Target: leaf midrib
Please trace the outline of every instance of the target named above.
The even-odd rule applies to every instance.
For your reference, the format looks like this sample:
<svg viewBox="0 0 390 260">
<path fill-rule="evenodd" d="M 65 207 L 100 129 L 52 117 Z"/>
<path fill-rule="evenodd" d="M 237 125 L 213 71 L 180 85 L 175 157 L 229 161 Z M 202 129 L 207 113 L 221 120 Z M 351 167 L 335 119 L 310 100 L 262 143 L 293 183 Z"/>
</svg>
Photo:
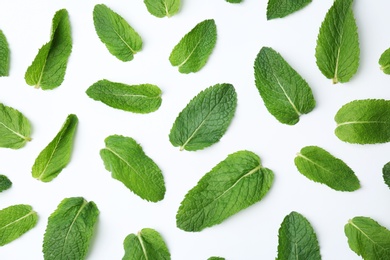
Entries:
<svg viewBox="0 0 390 260">
<path fill-rule="evenodd" d="M 61 252 L 61 256 L 64 256 L 65 246 L 68 240 L 68 236 L 69 236 L 71 229 L 72 231 L 73 226 L 76 221 L 78 217 L 81 213 L 82 211 L 88 203 L 87 201 L 83 200 L 83 203 L 75 216 L 70 226 L 69 227 L 69 228 L 64 239 L 64 242 L 63 247 Z"/>
<path fill-rule="evenodd" d="M 313 161 L 309 158 L 305 156 L 300 153 L 298 153 L 298 156 L 302 158 L 315 165 L 316 166 L 320 167 L 320 168 L 329 173 L 333 175 L 332 171 L 331 171 L 319 164 Z M 323 182 L 324 182 L 323 178 L 320 176 L 316 175 L 317 179 L 318 178 Z"/>
<path fill-rule="evenodd" d="M 4 229 L 20 221 L 21 221 L 31 215 L 37 212 L 33 211 L 32 209 L 29 213 L 15 220 L 0 228 L 0 230 Z"/>
<path fill-rule="evenodd" d="M 348 121 L 350 122 L 345 122 L 337 124 L 337 127 L 345 125 L 356 124 L 390 124 L 390 122 L 384 121 Z"/>
<path fill-rule="evenodd" d="M 31 141 L 31 138 L 29 137 L 27 137 L 21 134 L 7 126 L 5 123 L 1 122 L 0 121 L 0 125 L 2 125 L 8 130 L 21 138 L 27 141 Z"/>
<path fill-rule="evenodd" d="M 137 237 L 140 243 L 143 253 L 145 257 L 145 260 L 148 260 L 149 259 L 147 253 L 144 243 L 143 239 L 142 238 L 141 233 L 140 231 L 137 235 Z"/>
<path fill-rule="evenodd" d="M 131 47 L 121 36 L 115 29 L 114 27 L 111 27 L 112 29 L 119 38 L 130 50 L 132 54 L 136 54 L 137 52 L 132 48 Z"/>
<path fill-rule="evenodd" d="M 384 247 L 377 243 L 372 239 L 361 229 L 352 221 L 354 220 L 350 220 L 349 223 L 351 225 L 364 235 L 367 239 L 371 241 L 373 244 L 378 246 L 385 251 L 390 251 L 390 250 Z"/>
</svg>

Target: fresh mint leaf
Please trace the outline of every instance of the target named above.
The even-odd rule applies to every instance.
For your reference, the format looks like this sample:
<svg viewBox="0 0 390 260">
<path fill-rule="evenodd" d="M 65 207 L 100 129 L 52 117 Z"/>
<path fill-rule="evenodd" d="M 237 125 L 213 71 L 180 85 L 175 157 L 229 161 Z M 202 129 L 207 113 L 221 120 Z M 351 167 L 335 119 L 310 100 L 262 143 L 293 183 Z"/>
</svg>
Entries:
<svg viewBox="0 0 390 260">
<path fill-rule="evenodd" d="M 208 258 L 208 260 L 225 260 L 225 258 L 219 257 L 212 257 Z"/>
<path fill-rule="evenodd" d="M 349 143 L 366 144 L 370 144 L 390 142 L 390 101 L 381 99 L 367 99 L 363 100 L 356 100 L 346 104 L 339 109 L 335 116 L 335 120 L 337 124 L 335 131 L 336 136 L 341 140 Z"/>
<path fill-rule="evenodd" d="M 95 203 L 86 201 L 83 197 L 73 197 L 62 200 L 55 211 L 49 216 L 43 242 L 43 251 L 45 260 L 52 260 L 85 259 L 95 230 L 95 225 L 98 219 L 99 211 Z"/>
<path fill-rule="evenodd" d="M 334 5 L 329 9 L 321 26 L 317 40 L 316 53 L 315 52 L 317 66 L 318 66 L 323 75 L 332 80 L 334 84 L 340 82 L 348 82 L 357 71 L 359 64 L 359 57 L 360 53 L 359 42 L 357 27 L 352 8 L 353 0 L 335 0 Z"/>
<path fill-rule="evenodd" d="M 179 72 L 187 74 L 191 72 L 196 72 L 205 66 L 205 65 L 215 46 L 217 37 L 217 30 L 215 22 L 212 18 L 209 20 L 205 20 L 199 23 L 188 33 L 187 33 L 173 49 L 170 55 L 169 59 L 173 67 L 174 66 L 178 66 Z"/>
<path fill-rule="evenodd" d="M 0 174 L 0 192 L 1 192 L 8 189 L 12 186 L 12 183 L 7 176 L 3 175 Z"/>
<path fill-rule="evenodd" d="M 260 159 L 257 155 L 249 151 L 240 151 L 231 154 L 200 179 L 197 185 L 186 194 L 176 215 L 176 223 L 178 228 L 187 231 L 200 231 L 206 228 L 220 223 L 229 217 L 261 200 L 268 192 L 273 182 L 274 175 L 272 171 L 266 168 L 262 167 Z"/>
<path fill-rule="evenodd" d="M 379 64 L 382 71 L 386 74 L 390 74 L 390 48 L 386 50 L 382 53 L 382 54 L 379 60 Z"/>
<path fill-rule="evenodd" d="M 366 260 L 377 260 L 381 259 L 385 260 L 390 259 L 390 231 L 371 218 L 365 217 L 355 217 L 349 221 L 345 226 L 344 230 L 348 240 L 349 247 L 357 254 Z"/>
<path fill-rule="evenodd" d="M 17 110 L 13 108 L 4 105 L 0 103 L 0 147 L 2 147 L 14 149 L 18 149 L 24 146 L 27 142 L 31 140 L 30 133 L 31 135 L 31 126 L 29 120 L 21 113 Z"/>
<path fill-rule="evenodd" d="M 237 104 L 237 95 L 232 84 L 217 84 L 202 91 L 190 101 L 184 109 L 180 113 L 176 119 L 172 127 L 169 135 L 169 139 L 172 145 L 176 146 L 180 146 L 180 150 L 184 150 L 193 151 L 202 149 L 211 145 L 219 141 L 227 130 L 234 115 Z"/>
<path fill-rule="evenodd" d="M 105 138 L 105 148 L 101 149 L 100 154 L 106 169 L 112 173 L 112 177 L 120 181 L 135 194 L 148 201 L 156 202 L 162 200 L 165 194 L 165 185 L 163 176 L 161 170 L 154 162 L 154 161 L 145 154 L 141 146 L 132 138 L 117 135 L 113 135 Z"/>
<path fill-rule="evenodd" d="M 41 152 L 36 159 L 32 168 L 32 176 L 35 178 L 44 182 L 49 182 L 59 175 L 63 168 L 65 168 L 69 162 L 71 158 L 71 154 L 73 149 L 73 141 L 76 129 L 78 123 L 78 119 L 76 115 L 72 114 L 67 117 L 65 122 L 58 133 L 55 137 Z"/>
<path fill-rule="evenodd" d="M 232 3 L 240 3 L 244 0 L 226 0 L 227 2 Z M 223 259 L 222 257 L 221 259 Z"/>
<path fill-rule="evenodd" d="M 0 210 L 0 246 L 3 246 L 13 241 L 18 238 L 31 229 L 36 226 L 38 219 L 37 212 L 33 211 L 32 207 L 28 205 L 19 204 L 15 205 Z"/>
<path fill-rule="evenodd" d="M 138 33 L 132 28 L 124 18 L 112 10 L 104 4 L 99 4 L 94 7 L 93 14 L 93 19 L 96 32 L 101 41 L 105 44 L 109 52 L 117 58 L 122 61 L 129 61 L 133 60 L 135 54 L 142 49 L 142 40 Z"/>
<path fill-rule="evenodd" d="M 144 0 L 144 2 L 150 14 L 160 18 L 165 17 L 170 17 L 174 15 L 179 11 L 181 2 L 180 0 Z"/>
<path fill-rule="evenodd" d="M 157 86 L 149 84 L 133 85 L 129 85 L 113 82 L 106 80 L 100 80 L 88 88 L 86 92 L 89 97 L 95 100 L 100 101 L 111 107 L 136 113 L 150 113 L 156 111 L 160 106 L 162 102 L 161 95 L 161 90 Z"/>
<path fill-rule="evenodd" d="M 294 161 L 296 166 L 301 174 L 305 176 L 309 179 L 326 185 L 331 188 L 338 191 L 354 191 L 360 188 L 360 184 L 358 179 L 351 168 L 341 160 L 335 157 L 325 150 L 316 146 L 308 146 L 301 149 L 300 153 L 298 153 Z"/>
<path fill-rule="evenodd" d="M 386 163 L 388 164 L 385 164 L 382 170 L 383 176 L 384 181 L 386 185 L 390 188 L 390 162 Z"/>
<path fill-rule="evenodd" d="M 299 121 L 300 115 L 309 113 L 315 108 L 315 101 L 311 89 L 305 80 L 284 60 L 282 56 L 271 48 L 267 47 L 263 47 L 258 54 L 254 64 L 255 76 L 255 82 L 261 96 L 268 111 L 279 121 L 284 124 L 293 125 Z"/>
<path fill-rule="evenodd" d="M 125 254 L 122 260 L 170 260 L 171 258 L 170 253 L 162 237 L 158 232 L 153 229 L 149 228 L 145 228 L 136 234 L 130 234 L 125 238 L 124 243 Z"/>
<path fill-rule="evenodd" d="M 278 253 L 277 260 L 305 259 L 316 260 L 321 260 L 320 250 L 316 234 L 313 228 L 310 223 L 305 217 L 298 213 L 294 211 L 287 215 L 284 219 L 279 230 L 278 238 L 279 236 Z"/>
<path fill-rule="evenodd" d="M 9 75 L 10 61 L 10 52 L 8 43 L 6 38 L 1 29 L 0 31 L 0 77 L 3 76 L 7 76 Z"/>
<path fill-rule="evenodd" d="M 269 20 L 277 18 L 282 18 L 299 10 L 302 9 L 312 2 L 312 0 L 269 0 L 267 6 L 267 20 Z"/>
<path fill-rule="evenodd" d="M 55 13 L 52 23 L 50 41 L 42 46 L 34 60 L 25 73 L 25 79 L 27 84 L 31 86 L 40 87 L 44 90 L 53 89 L 61 85 L 65 76 L 68 59 L 72 50 L 72 44 L 71 29 L 67 9 L 61 9 Z"/>
</svg>

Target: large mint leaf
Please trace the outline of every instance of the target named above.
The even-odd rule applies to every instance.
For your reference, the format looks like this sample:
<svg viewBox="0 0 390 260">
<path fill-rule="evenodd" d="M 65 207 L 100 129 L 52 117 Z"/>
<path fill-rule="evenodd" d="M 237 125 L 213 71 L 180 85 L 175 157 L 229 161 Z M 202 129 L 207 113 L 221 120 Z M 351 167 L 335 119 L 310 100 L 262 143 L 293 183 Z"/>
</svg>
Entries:
<svg viewBox="0 0 390 260">
<path fill-rule="evenodd" d="M 317 41 L 316 52 L 316 59 L 317 65 L 321 71 L 327 78 L 332 79 L 333 83 L 344 82 L 348 82 L 357 71 L 359 64 L 359 58 L 360 52 L 358 35 L 356 22 L 353 13 L 352 6 L 353 0 L 336 0 L 333 5 L 328 11 L 320 29 Z"/>
<path fill-rule="evenodd" d="M 348 239 L 348 243 L 351 249 L 365 260 L 386 260 L 390 259 L 390 231 L 371 218 L 365 217 L 354 217 L 353 219 L 349 220 L 344 229 L 346 235 Z"/>
<path fill-rule="evenodd" d="M 177 13 L 179 11 L 181 2 L 180 0 L 144 0 L 144 2 L 146 6 L 148 11 L 153 15 L 160 18 L 165 17 L 170 17 Z"/>
<path fill-rule="evenodd" d="M 52 260 L 85 259 L 95 230 L 95 225 L 98 219 L 99 211 L 94 202 L 87 202 L 83 197 L 76 197 L 72 198 L 67 198 L 61 201 L 56 210 L 50 215 L 44 236 L 43 245 L 44 260 Z"/>
<path fill-rule="evenodd" d="M 14 205 L 0 210 L 0 246 L 7 244 L 18 238 L 31 229 L 37 224 L 38 218 L 37 213 L 33 210 L 31 206 L 27 205 L 20 204 L 18 205 Z"/>
<path fill-rule="evenodd" d="M 308 4 L 312 2 L 312 0 L 269 0 L 267 6 L 267 20 L 284 17 L 301 9 L 308 5 Z"/>
<path fill-rule="evenodd" d="M 88 88 L 86 92 L 89 97 L 95 100 L 100 101 L 111 107 L 136 113 L 148 113 L 156 111 L 160 106 L 162 102 L 161 95 L 161 89 L 154 85 L 149 84 L 133 85 L 129 85 L 113 82 L 106 80 L 100 80 Z"/>
<path fill-rule="evenodd" d="M 73 141 L 76 129 L 78 123 L 78 119 L 76 115 L 71 114 L 67 118 L 65 122 L 58 133 L 55 137 L 41 152 L 36 159 L 32 168 L 32 176 L 35 178 L 44 182 L 48 182 L 58 176 L 62 169 L 66 167 L 70 160 L 73 148 Z"/>
<path fill-rule="evenodd" d="M 31 134 L 31 127 L 30 123 L 26 117 L 16 109 L 6 106 L 0 103 L 0 147 L 10 148 L 14 149 L 18 149 L 24 146 L 26 142 L 31 141 L 30 132 Z"/>
<path fill-rule="evenodd" d="M 10 61 L 10 52 L 8 43 L 6 38 L 1 29 L 0 31 L 0 77 L 3 76 L 7 76 L 9 75 Z"/>
<path fill-rule="evenodd" d="M 178 66 L 179 72 L 184 73 L 196 72 L 205 66 L 205 65 L 215 46 L 217 37 L 217 30 L 215 22 L 212 18 L 209 20 L 205 20 L 197 24 L 190 32 L 186 34 L 174 48 L 171 53 L 169 57 L 170 62 L 174 66 Z"/>
<path fill-rule="evenodd" d="M 239 151 L 230 155 L 202 177 L 196 186 L 189 191 L 185 196 L 177 213 L 176 218 L 177 227 L 186 231 L 200 231 L 206 228 L 220 223 L 229 217 L 261 200 L 268 192 L 273 182 L 274 175 L 272 171 L 266 168 L 262 167 L 260 159 L 257 155 L 249 151 Z"/>
<path fill-rule="evenodd" d="M 12 183 L 7 176 L 0 174 L 0 192 L 1 192 L 8 189 L 12 186 Z"/>
<path fill-rule="evenodd" d="M 360 188 L 360 184 L 358 179 L 351 168 L 341 160 L 335 157 L 325 150 L 316 146 L 308 146 L 301 149 L 300 153 L 298 153 L 294 161 L 300 173 L 301 173 L 309 179 L 326 185 L 334 190 L 343 191 L 354 191 Z"/>
<path fill-rule="evenodd" d="M 180 113 L 176 119 L 169 134 L 169 139 L 173 146 L 180 146 L 180 150 L 184 150 L 193 151 L 205 148 L 219 141 L 227 130 L 234 115 L 237 103 L 237 96 L 233 85 L 229 84 L 218 84 L 204 90 L 194 97 Z"/>
<path fill-rule="evenodd" d="M 382 71 L 386 74 L 390 74 L 390 48 L 386 50 L 381 54 L 379 61 L 379 64 Z"/>
<path fill-rule="evenodd" d="M 285 217 L 280 227 L 278 237 L 279 237 L 278 252 L 277 260 L 301 260 L 299 259 L 321 260 L 320 250 L 316 234 L 313 228 L 310 223 L 305 217 L 300 214 L 296 212 L 292 212 Z"/>
<path fill-rule="evenodd" d="M 93 19 L 96 32 L 101 41 L 105 44 L 110 53 L 120 60 L 123 61 L 129 61 L 133 60 L 135 53 L 139 52 L 142 48 L 142 40 L 138 33 L 129 25 L 125 19 L 115 12 L 103 4 L 99 4 L 94 7 L 93 14 Z"/>
<path fill-rule="evenodd" d="M 349 143 L 366 144 L 370 144 L 390 142 L 390 101 L 381 99 L 367 99 L 363 100 L 356 100 L 346 104 L 339 109 L 335 116 L 335 120 L 337 124 L 335 131 L 336 136 L 341 140 Z"/>
<path fill-rule="evenodd" d="M 261 96 L 267 109 L 276 119 L 282 123 L 292 125 L 296 124 L 299 120 L 300 115 L 308 113 L 314 109 L 315 105 L 315 101 L 311 89 L 305 80 L 284 60 L 282 56 L 271 48 L 267 47 L 263 47 L 258 54 L 254 64 L 255 76 L 255 82 Z"/>
<path fill-rule="evenodd" d="M 50 41 L 42 46 L 34 60 L 25 73 L 25 79 L 27 84 L 38 88 L 40 87 L 45 90 L 49 89 L 53 89 L 61 85 L 65 76 L 68 59 L 71 53 L 72 47 L 72 41 L 70 24 L 67 10 L 61 9 L 55 13 L 52 23 L 51 34 Z"/>
<path fill-rule="evenodd" d="M 165 194 L 165 185 L 162 173 L 159 167 L 155 164 L 153 160 L 146 155 L 139 144 L 133 138 L 116 135 L 112 135 L 105 139 L 105 148 L 101 149 L 100 154 L 106 169 L 112 173 L 112 177 L 120 181 L 128 188 L 143 199 L 154 202 L 162 200 Z"/>
<path fill-rule="evenodd" d="M 122 260 L 171 260 L 170 253 L 161 235 L 156 231 L 150 228 L 145 228 L 136 234 L 130 234 L 125 238 L 124 243 L 125 254 Z"/>
<path fill-rule="evenodd" d="M 383 178 L 386 185 L 390 188 L 390 162 L 389 162 L 385 164 L 382 170 Z"/>
</svg>

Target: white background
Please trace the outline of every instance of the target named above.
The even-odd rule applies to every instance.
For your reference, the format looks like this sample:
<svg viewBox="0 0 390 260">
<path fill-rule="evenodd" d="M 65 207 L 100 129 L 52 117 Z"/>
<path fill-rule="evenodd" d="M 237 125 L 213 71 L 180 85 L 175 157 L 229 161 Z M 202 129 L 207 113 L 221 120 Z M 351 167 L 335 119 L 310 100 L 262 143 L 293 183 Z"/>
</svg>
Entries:
<svg viewBox="0 0 390 260">
<path fill-rule="evenodd" d="M 390 229 L 390 190 L 382 180 L 382 167 L 390 158 L 390 144 L 368 145 L 353 145 L 342 142 L 334 134 L 334 115 L 343 104 L 356 99 L 375 98 L 390 99 L 390 77 L 379 69 L 378 61 L 382 52 L 390 46 L 390 35 L 388 31 L 390 2 L 385 0 L 373 1 L 356 1 L 353 8 L 359 29 L 361 57 L 359 70 L 349 83 L 334 85 L 322 75 L 315 63 L 315 47 L 318 30 L 333 0 L 316 0 L 300 11 L 282 19 L 266 21 L 266 0 L 246 0 L 241 4 L 230 4 L 222 0 L 183 0 L 180 12 L 173 17 L 160 19 L 149 14 L 142 0 L 81 1 L 77 0 L 57 1 L 50 0 L 12 1 L 0 0 L 0 28 L 6 36 L 11 50 L 11 63 L 10 76 L 0 78 L 0 102 L 20 110 L 32 123 L 32 141 L 20 150 L 0 148 L 0 173 L 8 176 L 13 182 L 12 188 L 0 194 L 0 209 L 16 204 L 30 204 L 40 217 L 37 226 L 13 242 L 0 248 L 0 259 L 42 259 L 42 241 L 48 218 L 63 198 L 81 196 L 96 203 L 100 211 L 99 223 L 87 258 L 94 260 L 121 259 L 124 253 L 122 244 L 125 237 L 146 227 L 153 228 L 160 232 L 167 244 L 173 260 L 201 260 L 213 256 L 222 256 L 229 260 L 273 259 L 277 256 L 278 230 L 284 217 L 292 211 L 300 212 L 310 221 L 317 234 L 323 260 L 360 259 L 348 246 L 343 226 L 354 216 L 369 216 Z M 204 174 L 229 154 L 244 149 L 252 151 L 261 157 L 264 166 L 275 171 L 275 181 L 268 195 L 260 202 L 226 220 L 221 224 L 196 233 L 184 232 L 176 227 L 175 215 L 184 196 Z M 234 84 L 238 95 L 238 106 L 232 124 L 219 143 L 198 152 L 180 151 L 169 143 L 168 134 L 177 115 L 198 92 L 212 85 L 223 82 Z M 313 91 L 317 104 L 315 109 L 294 126 L 283 125 L 268 113 L 255 87 L 253 65 L 256 55 L 263 46 L 273 47 L 306 79 Z M 106 171 L 98 151 L 104 147 L 104 139 L 113 133 L 132 137 L 140 143 L 144 150 L 162 169 L 167 190 L 164 200 L 157 203 L 146 202 L 135 195 Z M 72 27 L 73 49 L 63 85 L 52 91 L 37 90 L 25 83 L 23 75 L 42 45 L 49 40 L 51 20 L 55 12 L 63 7 L 68 10 Z M 320 146 L 345 162 L 353 169 L 361 182 L 361 189 L 351 193 L 339 192 L 307 179 L 297 171 L 293 161 L 297 152 L 306 145 Z M 144 116 L 114 109 L 91 99 L 85 94 L 86 88 L 101 79 L 130 84 L 152 83 L 163 90 L 163 103 L 158 111 Z M 143 39 L 143 50 L 135 55 L 134 61 L 124 63 L 112 56 L 98 38 L 93 26 L 92 13 L 94 4 L 104 3 L 124 17 Z M 217 44 L 205 67 L 199 73 L 183 75 L 170 65 L 168 58 L 172 49 L 184 35 L 198 23 L 211 18 L 216 20 L 218 35 Z M 74 113 L 80 118 L 71 162 L 51 183 L 42 183 L 31 177 L 31 168 L 37 155 L 54 138 L 69 113 Z"/>
</svg>

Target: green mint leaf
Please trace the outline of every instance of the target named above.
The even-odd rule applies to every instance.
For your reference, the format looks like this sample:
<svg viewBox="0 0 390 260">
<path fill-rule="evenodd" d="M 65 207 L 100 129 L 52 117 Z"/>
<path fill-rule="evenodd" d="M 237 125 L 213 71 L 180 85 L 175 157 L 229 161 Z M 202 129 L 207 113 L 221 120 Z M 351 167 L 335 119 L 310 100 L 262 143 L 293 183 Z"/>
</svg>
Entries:
<svg viewBox="0 0 390 260">
<path fill-rule="evenodd" d="M 4 191 L 8 189 L 12 186 L 12 183 L 7 176 L 3 175 L 0 174 L 0 192 Z"/>
<path fill-rule="evenodd" d="M 176 223 L 178 228 L 187 231 L 200 231 L 206 228 L 220 223 L 229 217 L 261 200 L 268 192 L 273 182 L 274 175 L 272 171 L 266 168 L 262 167 L 260 159 L 257 155 L 249 151 L 239 151 L 229 155 L 226 159 L 222 161 L 200 179 L 197 185 L 186 194 L 176 215 Z"/>
<path fill-rule="evenodd" d="M 325 18 L 321 26 L 317 40 L 316 53 L 315 52 L 317 66 L 318 66 L 323 75 L 332 80 L 334 84 L 340 82 L 348 82 L 356 72 L 359 66 L 359 57 L 360 53 L 359 42 L 357 27 L 352 8 L 353 0 L 336 0 L 327 13 Z"/>
<path fill-rule="evenodd" d="M 173 49 L 169 57 L 170 63 L 174 66 L 178 66 L 179 73 L 185 73 L 196 72 L 205 66 L 205 65 L 215 46 L 217 37 L 217 30 L 215 22 L 212 18 L 199 23 L 188 33 L 187 33 Z"/>
<path fill-rule="evenodd" d="M 0 103 L 0 147 L 10 148 L 13 149 L 18 149 L 24 146 L 26 142 L 31 141 L 30 132 L 31 134 L 31 127 L 30 123 L 26 117 L 16 109 L 6 106 Z"/>
<path fill-rule="evenodd" d="M 32 176 L 35 178 L 44 182 L 49 182 L 59 175 L 63 168 L 65 168 L 69 162 L 71 158 L 71 154 L 73 149 L 73 141 L 76 129 L 78 123 L 78 119 L 76 115 L 72 114 L 67 117 L 67 118 L 60 130 L 55 137 L 41 152 L 36 159 L 32 168 Z"/>
<path fill-rule="evenodd" d="M 226 131 L 231 122 L 235 112 L 237 104 L 237 95 L 232 84 L 217 84 L 202 91 L 190 101 L 184 109 L 180 112 L 171 129 L 169 136 L 170 143 L 174 146 L 180 146 L 180 150 L 194 151 L 208 147 L 220 140 Z"/>
<path fill-rule="evenodd" d="M 181 2 L 180 0 L 144 0 L 144 2 L 150 14 L 160 18 L 166 17 L 170 17 L 174 15 L 179 11 Z"/>
<path fill-rule="evenodd" d="M 385 260 L 389 259 L 390 253 L 390 231 L 371 218 L 365 217 L 355 217 L 351 220 L 349 220 L 344 229 L 346 235 L 348 239 L 348 243 L 350 248 L 357 254 L 362 257 L 366 260 L 376 260 L 381 259 Z"/>
<path fill-rule="evenodd" d="M 112 177 L 120 181 L 135 194 L 148 201 L 156 202 L 162 200 L 165 194 L 165 185 L 163 176 L 161 171 L 154 161 L 145 154 L 141 146 L 132 138 L 117 135 L 113 135 L 105 138 L 105 148 L 101 149 L 100 154 L 106 169 L 112 173 Z"/>
<path fill-rule="evenodd" d="M 314 260 L 321 260 L 320 250 L 316 234 L 309 221 L 305 217 L 300 214 L 296 212 L 292 212 L 285 217 L 280 227 L 278 235 L 279 239 L 277 260 L 307 259 Z"/>
<path fill-rule="evenodd" d="M 54 260 L 85 259 L 95 230 L 95 225 L 98 219 L 99 211 L 94 202 L 87 202 L 83 197 L 73 197 L 62 200 L 55 211 L 50 215 L 44 236 L 43 245 L 44 260 Z"/>
<path fill-rule="evenodd" d="M 52 23 L 51 34 L 50 41 L 42 46 L 34 60 L 25 73 L 25 79 L 27 84 L 31 86 L 40 87 L 44 90 L 53 89 L 61 85 L 64 79 L 68 60 L 72 50 L 72 40 L 70 24 L 67 9 L 61 9 L 55 13 Z"/>
<path fill-rule="evenodd" d="M 386 74 L 390 74 L 390 48 L 386 50 L 382 53 L 382 54 L 379 60 L 379 64 L 382 71 Z"/>
<path fill-rule="evenodd" d="M 88 88 L 86 92 L 89 97 L 95 100 L 100 101 L 109 106 L 115 108 L 136 113 L 150 113 L 156 111 L 160 106 L 162 102 L 161 95 L 161 90 L 157 86 L 149 84 L 133 85 L 129 85 L 113 82 L 106 80 L 100 80 Z"/>
<path fill-rule="evenodd" d="M 93 19 L 96 32 L 101 41 L 105 44 L 109 52 L 117 58 L 122 61 L 129 61 L 133 60 L 135 54 L 142 49 L 142 40 L 138 33 L 129 25 L 125 19 L 115 12 L 103 4 L 99 4 L 94 7 L 93 14 Z"/>
<path fill-rule="evenodd" d="M 9 243 L 18 238 L 31 229 L 37 224 L 38 218 L 37 213 L 33 210 L 31 206 L 27 205 L 20 204 L 18 205 L 14 205 L 0 210 L 0 246 L 3 246 Z"/>
<path fill-rule="evenodd" d="M 388 164 L 385 164 L 382 170 L 383 176 L 384 181 L 386 185 L 390 188 L 390 162 L 386 163 Z"/>
<path fill-rule="evenodd" d="M 275 19 L 276 18 L 282 18 L 299 10 L 302 9 L 310 3 L 313 1 L 311 0 L 269 0 L 267 6 L 267 20 Z"/>
<path fill-rule="evenodd" d="M 305 176 L 309 179 L 326 185 L 331 188 L 338 191 L 354 191 L 360 188 L 360 184 L 358 179 L 351 168 L 341 160 L 335 157 L 325 150 L 316 146 L 308 146 L 301 149 L 300 153 L 298 153 L 294 161 L 296 166 L 301 174 Z"/>
<path fill-rule="evenodd" d="M 219 257 L 212 257 L 208 258 L 208 260 L 225 260 L 225 258 Z"/>
<path fill-rule="evenodd" d="M 233 3 L 240 3 L 244 0 L 226 0 L 226 2 Z M 223 259 L 222 257 L 221 259 Z"/>
<path fill-rule="evenodd" d="M 308 113 L 314 109 L 315 105 L 315 101 L 311 89 L 305 80 L 284 60 L 282 56 L 271 48 L 267 47 L 263 47 L 258 54 L 254 64 L 255 78 L 255 82 L 261 96 L 267 109 L 276 119 L 282 123 L 290 125 L 296 124 L 299 120 L 300 115 Z"/>
<path fill-rule="evenodd" d="M 10 61 L 10 52 L 8 43 L 6 38 L 1 29 L 0 31 L 0 77 L 3 76 L 7 76 L 9 75 Z"/>
<path fill-rule="evenodd" d="M 124 243 L 125 254 L 122 260 L 135 260 L 133 259 L 142 260 L 170 260 L 171 258 L 170 253 L 161 235 L 156 231 L 150 228 L 145 228 L 136 234 L 130 234 L 125 238 Z"/>
<path fill-rule="evenodd" d="M 337 124 L 335 131 L 336 136 L 341 140 L 349 143 L 366 144 L 370 144 L 390 142 L 390 101 L 381 99 L 367 99 L 363 100 L 356 100 L 346 104 L 339 109 L 335 116 L 335 120 Z"/>
</svg>

